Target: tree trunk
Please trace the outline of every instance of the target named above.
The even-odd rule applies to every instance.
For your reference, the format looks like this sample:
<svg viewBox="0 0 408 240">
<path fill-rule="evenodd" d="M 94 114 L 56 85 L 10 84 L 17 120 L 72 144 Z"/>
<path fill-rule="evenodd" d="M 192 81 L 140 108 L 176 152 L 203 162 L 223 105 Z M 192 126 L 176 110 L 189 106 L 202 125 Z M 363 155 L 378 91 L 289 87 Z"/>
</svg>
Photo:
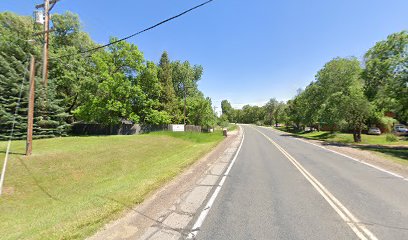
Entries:
<svg viewBox="0 0 408 240">
<path fill-rule="evenodd" d="M 361 142 L 361 129 L 354 129 L 353 134 L 354 142 L 358 143 Z"/>
<path fill-rule="evenodd" d="M 331 124 L 330 132 L 332 133 L 336 132 L 334 131 L 335 127 L 334 124 Z"/>
</svg>

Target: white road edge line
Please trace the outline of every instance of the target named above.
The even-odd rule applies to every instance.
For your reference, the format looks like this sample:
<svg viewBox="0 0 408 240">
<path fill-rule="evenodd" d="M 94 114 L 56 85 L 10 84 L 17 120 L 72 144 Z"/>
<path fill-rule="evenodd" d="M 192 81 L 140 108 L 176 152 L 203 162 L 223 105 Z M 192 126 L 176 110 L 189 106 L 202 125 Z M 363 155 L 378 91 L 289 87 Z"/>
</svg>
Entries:
<svg viewBox="0 0 408 240">
<path fill-rule="evenodd" d="M 212 206 L 224 183 L 226 179 L 226 178 L 235 162 L 243 144 L 245 136 L 244 131 L 244 130 L 240 125 L 240 130 L 243 131 L 242 136 L 241 142 L 234 156 L 234 157 L 228 167 L 224 173 L 222 178 L 219 184 L 216 188 L 214 192 L 205 206 L 200 214 L 198 218 L 193 226 L 191 231 L 187 237 L 187 239 L 194 239 L 197 235 L 199 230 L 202 225 Z"/>
<path fill-rule="evenodd" d="M 320 145 L 307 141 L 303 139 L 297 138 L 293 138 L 296 140 L 304 142 L 315 146 L 321 148 L 325 150 L 342 156 L 348 158 L 352 160 L 368 166 L 385 173 L 389 174 L 393 176 L 401 179 L 405 181 L 408 181 L 408 178 L 406 178 L 403 176 L 398 174 L 382 168 L 372 164 L 366 162 L 360 159 L 355 158 L 339 152 L 332 150 Z M 268 130 L 273 131 L 280 133 L 291 134 L 289 133 L 274 129 L 265 127 L 261 127 Z"/>
<path fill-rule="evenodd" d="M 278 144 L 269 137 L 254 127 L 254 129 L 264 136 L 268 140 L 285 156 L 289 159 L 289 160 L 302 174 L 320 194 L 330 205 L 336 212 L 353 231 L 357 235 L 359 239 L 364 240 L 370 239 L 371 240 L 378 240 L 376 236 L 365 227 L 340 201 L 336 198 L 311 174 L 293 157 L 285 150 Z"/>
</svg>

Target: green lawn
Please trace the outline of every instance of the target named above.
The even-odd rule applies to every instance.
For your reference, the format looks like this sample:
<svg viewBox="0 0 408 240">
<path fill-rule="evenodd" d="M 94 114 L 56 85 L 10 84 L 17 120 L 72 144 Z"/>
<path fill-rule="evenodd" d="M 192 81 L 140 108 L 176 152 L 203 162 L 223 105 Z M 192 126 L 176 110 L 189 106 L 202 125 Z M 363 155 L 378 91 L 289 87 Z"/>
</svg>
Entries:
<svg viewBox="0 0 408 240">
<path fill-rule="evenodd" d="M 0 225 L 1 239 L 82 239 L 92 234 L 107 222 L 119 216 L 127 207 L 140 203 L 149 193 L 158 188 L 175 176 L 218 144 L 223 138 L 220 132 L 208 134 L 200 133 L 179 133 L 161 132 L 135 136 L 73 137 L 51 139 L 35 140 L 33 144 L 33 155 L 29 158 L 23 157 L 25 142 L 16 140 L 12 145 L 12 152 L 7 171 L 4 195 L 0 197 Z M 6 142 L 0 142 L 0 163 L 3 164 Z"/>
<path fill-rule="evenodd" d="M 387 142 L 385 134 L 377 136 L 378 135 L 371 135 L 363 134 L 361 143 L 357 144 L 353 142 L 353 135 L 345 133 L 337 133 L 339 132 L 331 133 L 326 131 L 314 132 L 300 132 L 292 130 L 287 131 L 286 127 L 281 127 L 277 130 L 285 131 L 289 132 L 298 136 L 316 140 L 320 140 L 328 142 L 350 144 L 357 148 L 365 150 L 369 150 L 376 154 L 390 159 L 396 162 L 404 164 L 408 164 L 408 142 L 406 137 L 399 137 L 399 141 L 395 142 Z"/>
</svg>

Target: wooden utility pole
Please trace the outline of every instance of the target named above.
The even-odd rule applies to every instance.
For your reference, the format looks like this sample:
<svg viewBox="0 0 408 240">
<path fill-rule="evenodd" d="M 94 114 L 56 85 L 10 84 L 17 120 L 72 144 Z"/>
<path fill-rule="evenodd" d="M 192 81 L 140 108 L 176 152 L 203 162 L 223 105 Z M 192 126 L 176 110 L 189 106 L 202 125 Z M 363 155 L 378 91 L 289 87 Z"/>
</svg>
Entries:
<svg viewBox="0 0 408 240">
<path fill-rule="evenodd" d="M 184 84 L 184 125 L 186 125 L 186 92 L 187 90 Z"/>
<path fill-rule="evenodd" d="M 35 59 L 33 55 L 31 55 L 30 69 L 29 90 L 29 99 L 27 123 L 27 131 L 26 152 L 26 156 L 28 156 L 32 154 L 32 145 L 33 129 L 34 109 L 35 89 Z"/>
<path fill-rule="evenodd" d="M 43 66 L 42 73 L 43 79 L 43 83 L 47 88 L 48 82 L 48 59 L 49 39 L 49 26 L 50 16 L 49 12 L 50 4 L 49 0 L 44 0 L 44 15 L 45 19 L 44 26 L 44 36 L 43 55 Z"/>
<path fill-rule="evenodd" d="M 50 29 L 50 12 L 55 5 L 59 0 L 44 0 L 43 4 L 36 5 L 36 9 L 43 8 L 44 10 L 44 30 L 42 34 L 44 34 L 43 51 L 43 67 L 42 72 L 43 80 L 43 84 L 44 84 L 46 88 L 48 84 L 48 64 L 49 52 L 48 54 L 49 46 L 49 34 L 51 30 Z"/>
</svg>

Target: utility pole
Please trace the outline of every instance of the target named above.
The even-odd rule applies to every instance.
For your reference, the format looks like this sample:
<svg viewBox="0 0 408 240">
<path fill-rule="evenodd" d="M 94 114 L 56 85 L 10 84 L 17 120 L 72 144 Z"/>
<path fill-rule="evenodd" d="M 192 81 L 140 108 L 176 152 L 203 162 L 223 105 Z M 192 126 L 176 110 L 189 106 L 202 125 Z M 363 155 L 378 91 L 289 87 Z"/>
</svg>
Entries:
<svg viewBox="0 0 408 240">
<path fill-rule="evenodd" d="M 45 19 L 44 28 L 44 37 L 43 56 L 43 72 L 42 70 L 43 82 L 46 87 L 48 84 L 48 60 L 49 40 L 49 22 L 50 18 L 49 11 L 49 0 L 44 0 L 44 15 Z"/>
<path fill-rule="evenodd" d="M 50 22 L 50 12 L 55 5 L 59 0 L 44 0 L 43 4 L 36 5 L 36 9 L 43 8 L 44 10 L 44 28 L 43 35 L 44 33 L 43 52 L 43 67 L 42 72 L 43 80 L 43 84 L 44 84 L 46 88 L 48 84 L 48 62 L 49 52 L 48 54 L 49 46 L 49 42 Z"/>
<path fill-rule="evenodd" d="M 35 89 L 35 59 L 33 55 L 31 55 L 30 69 L 29 90 L 29 103 L 28 110 L 27 131 L 26 152 L 26 156 L 30 156 L 32 153 L 32 143 L 33 129 L 34 109 Z"/>
<path fill-rule="evenodd" d="M 186 125 L 186 93 L 187 89 L 185 85 L 183 85 L 184 91 L 184 125 Z"/>
</svg>

